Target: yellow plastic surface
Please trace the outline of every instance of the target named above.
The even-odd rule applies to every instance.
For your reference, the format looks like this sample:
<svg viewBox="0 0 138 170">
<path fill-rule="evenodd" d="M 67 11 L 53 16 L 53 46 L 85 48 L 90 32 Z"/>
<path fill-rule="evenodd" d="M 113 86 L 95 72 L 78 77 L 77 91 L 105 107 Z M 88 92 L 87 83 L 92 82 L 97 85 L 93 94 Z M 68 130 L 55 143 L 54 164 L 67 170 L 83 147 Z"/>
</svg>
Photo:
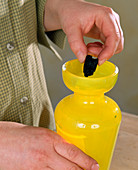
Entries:
<svg viewBox="0 0 138 170">
<path fill-rule="evenodd" d="M 118 68 L 113 64 L 109 62 L 105 62 L 102 66 L 98 66 L 93 76 L 88 77 L 84 77 L 83 72 L 83 65 L 77 60 L 72 60 L 64 64 L 62 68 L 63 78 L 64 82 L 68 88 L 75 92 L 74 93 L 66 97 L 59 102 L 56 108 L 55 113 L 55 118 L 56 122 L 57 132 L 59 134 L 65 139 L 70 142 L 74 144 L 86 153 L 92 157 L 98 162 L 100 166 L 100 170 L 109 170 L 110 165 L 113 152 L 116 141 L 121 120 L 121 112 L 117 104 L 113 100 L 103 94 L 110 90 L 115 84 L 117 79 L 118 73 Z"/>
</svg>

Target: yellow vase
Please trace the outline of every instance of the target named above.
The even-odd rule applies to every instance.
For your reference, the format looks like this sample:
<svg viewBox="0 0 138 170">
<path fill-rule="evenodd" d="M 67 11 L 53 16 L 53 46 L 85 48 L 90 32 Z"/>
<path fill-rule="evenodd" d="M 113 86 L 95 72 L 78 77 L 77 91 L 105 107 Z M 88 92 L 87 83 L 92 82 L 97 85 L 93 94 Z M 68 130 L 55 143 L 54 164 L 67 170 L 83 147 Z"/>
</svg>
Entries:
<svg viewBox="0 0 138 170">
<path fill-rule="evenodd" d="M 96 71 L 93 76 L 88 77 L 84 77 L 83 72 L 83 65 L 77 59 L 69 61 L 63 65 L 62 69 L 63 79 L 66 86 L 74 92 L 74 93 L 66 97 L 59 102 L 56 108 L 55 113 L 55 118 L 57 130 L 58 134 L 71 143 L 75 145 L 97 161 L 100 166 L 100 170 L 109 170 L 110 165 L 115 145 L 120 125 L 121 119 L 121 113 L 120 109 L 116 103 L 110 98 L 104 95 L 104 93 L 110 90 L 115 84 L 117 80 L 118 74 L 118 69 L 115 65 L 110 62 L 106 61 L 103 65 L 97 67 Z"/>
</svg>

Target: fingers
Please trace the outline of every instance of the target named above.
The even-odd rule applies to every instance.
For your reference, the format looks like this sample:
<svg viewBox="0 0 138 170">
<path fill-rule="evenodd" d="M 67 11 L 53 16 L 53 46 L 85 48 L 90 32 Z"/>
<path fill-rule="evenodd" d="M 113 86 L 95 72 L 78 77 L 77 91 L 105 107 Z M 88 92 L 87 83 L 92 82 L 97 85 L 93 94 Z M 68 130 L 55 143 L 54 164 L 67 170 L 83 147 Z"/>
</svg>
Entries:
<svg viewBox="0 0 138 170">
<path fill-rule="evenodd" d="M 84 169 L 89 170 L 98 170 L 99 168 L 99 166 L 96 161 L 87 155 L 75 146 L 66 142 L 59 142 L 61 143 L 56 143 L 55 145 L 55 149 L 57 153 L 70 161 L 73 162 Z"/>
<path fill-rule="evenodd" d="M 106 42 L 105 42 L 103 50 L 101 51 L 98 57 L 99 61 L 98 62 L 99 65 L 103 64 L 103 63 L 114 55 L 117 48 L 117 44 L 113 41 L 115 41 L 115 38 L 111 36 L 112 37 L 107 37 Z"/>
<path fill-rule="evenodd" d="M 118 26 L 115 21 L 112 15 L 110 17 L 106 16 L 105 20 L 104 20 L 102 25 L 101 30 L 103 30 L 103 34 L 104 34 L 106 38 L 103 50 L 101 52 L 98 57 L 99 59 L 99 65 L 103 64 L 103 63 L 114 55 L 119 43 L 120 39 L 120 35 Z"/>
<path fill-rule="evenodd" d="M 121 27 L 119 17 L 112 9 L 107 7 L 89 3 L 90 4 L 86 3 L 87 4 L 83 4 L 83 10 L 78 10 L 78 12 L 75 11 L 73 17 L 71 14 L 72 18 L 67 22 L 70 24 L 66 24 L 63 29 L 67 36 L 70 47 L 81 63 L 84 62 L 86 55 L 90 52 L 96 55 L 98 54 L 99 61 L 99 65 L 103 64 L 104 62 L 110 58 L 115 54 L 120 52 L 123 50 L 124 42 L 123 32 Z M 98 46 L 97 47 L 93 45 L 89 46 L 86 47 L 86 46 L 83 39 L 84 34 L 85 35 L 92 38 L 101 40 L 104 44 L 102 47 Z"/>
<path fill-rule="evenodd" d="M 120 23 L 118 19 L 115 17 L 118 17 L 114 15 L 114 11 L 111 9 L 110 8 L 110 12 L 106 15 L 104 20 L 102 21 L 101 28 L 106 39 L 105 40 L 104 48 L 103 49 L 100 53 L 98 57 L 99 59 L 99 65 L 103 64 L 105 61 L 112 57 L 115 53 L 120 52 L 122 51 L 123 47 L 123 39 L 122 30 L 119 23 Z"/>
<path fill-rule="evenodd" d="M 120 35 L 120 41 L 117 49 L 115 53 L 115 54 L 119 53 L 123 50 L 124 46 L 124 38 L 122 28 L 121 28 L 119 15 L 115 12 L 113 11 L 115 18 L 117 24 L 119 29 Z"/>
<path fill-rule="evenodd" d="M 87 49 L 83 39 L 83 33 L 82 33 L 80 28 L 77 26 L 73 26 L 69 28 L 69 30 L 68 28 L 66 33 L 68 40 L 69 44 L 72 50 L 77 57 L 80 62 L 83 63 L 85 59 L 85 57 L 87 54 Z"/>
<path fill-rule="evenodd" d="M 99 42 L 93 42 L 95 43 L 91 43 L 87 44 L 87 48 L 88 54 L 92 54 L 94 56 L 98 56 L 102 50 L 103 48 L 103 44 Z"/>
</svg>

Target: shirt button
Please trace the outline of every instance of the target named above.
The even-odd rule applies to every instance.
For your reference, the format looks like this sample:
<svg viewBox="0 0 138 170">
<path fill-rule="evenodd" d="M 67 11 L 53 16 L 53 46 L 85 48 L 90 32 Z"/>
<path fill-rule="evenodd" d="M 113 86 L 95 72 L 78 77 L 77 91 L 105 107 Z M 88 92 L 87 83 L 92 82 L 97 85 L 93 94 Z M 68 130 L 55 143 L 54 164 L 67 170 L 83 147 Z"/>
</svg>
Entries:
<svg viewBox="0 0 138 170">
<path fill-rule="evenodd" d="M 10 51 L 12 51 L 14 48 L 14 46 L 13 42 L 9 42 L 7 45 L 7 49 Z"/>
<path fill-rule="evenodd" d="M 22 97 L 24 98 L 20 98 L 22 99 L 20 100 L 22 104 L 26 104 L 28 100 L 28 98 L 26 97 Z"/>
</svg>

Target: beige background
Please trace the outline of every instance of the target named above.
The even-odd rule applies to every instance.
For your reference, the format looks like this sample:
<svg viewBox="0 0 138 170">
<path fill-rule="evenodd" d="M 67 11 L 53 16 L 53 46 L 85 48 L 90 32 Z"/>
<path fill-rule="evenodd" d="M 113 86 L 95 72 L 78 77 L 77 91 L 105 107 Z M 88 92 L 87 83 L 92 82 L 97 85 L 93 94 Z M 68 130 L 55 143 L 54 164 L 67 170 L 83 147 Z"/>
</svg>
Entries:
<svg viewBox="0 0 138 170">
<path fill-rule="evenodd" d="M 122 53 L 117 55 L 113 56 L 111 60 L 114 63 L 118 66 L 120 70 L 119 77 L 118 81 L 116 85 L 107 95 L 114 99 L 119 105 L 122 111 L 124 111 L 135 114 L 138 114 L 138 0 L 89 0 L 89 1 L 101 4 L 112 7 L 120 16 L 125 38 L 125 47 Z M 69 47 L 68 42 L 67 42 L 64 50 L 57 48 L 57 50 L 61 56 L 62 60 L 58 58 L 49 50 L 44 47 L 40 46 L 43 61 L 45 74 L 47 82 L 50 97 L 54 108 L 59 101 L 65 96 L 71 92 L 66 88 L 62 81 L 61 72 L 61 67 L 64 62 L 71 59 L 75 57 Z M 85 39 L 86 44 L 87 43 L 94 40 Z"/>
</svg>

